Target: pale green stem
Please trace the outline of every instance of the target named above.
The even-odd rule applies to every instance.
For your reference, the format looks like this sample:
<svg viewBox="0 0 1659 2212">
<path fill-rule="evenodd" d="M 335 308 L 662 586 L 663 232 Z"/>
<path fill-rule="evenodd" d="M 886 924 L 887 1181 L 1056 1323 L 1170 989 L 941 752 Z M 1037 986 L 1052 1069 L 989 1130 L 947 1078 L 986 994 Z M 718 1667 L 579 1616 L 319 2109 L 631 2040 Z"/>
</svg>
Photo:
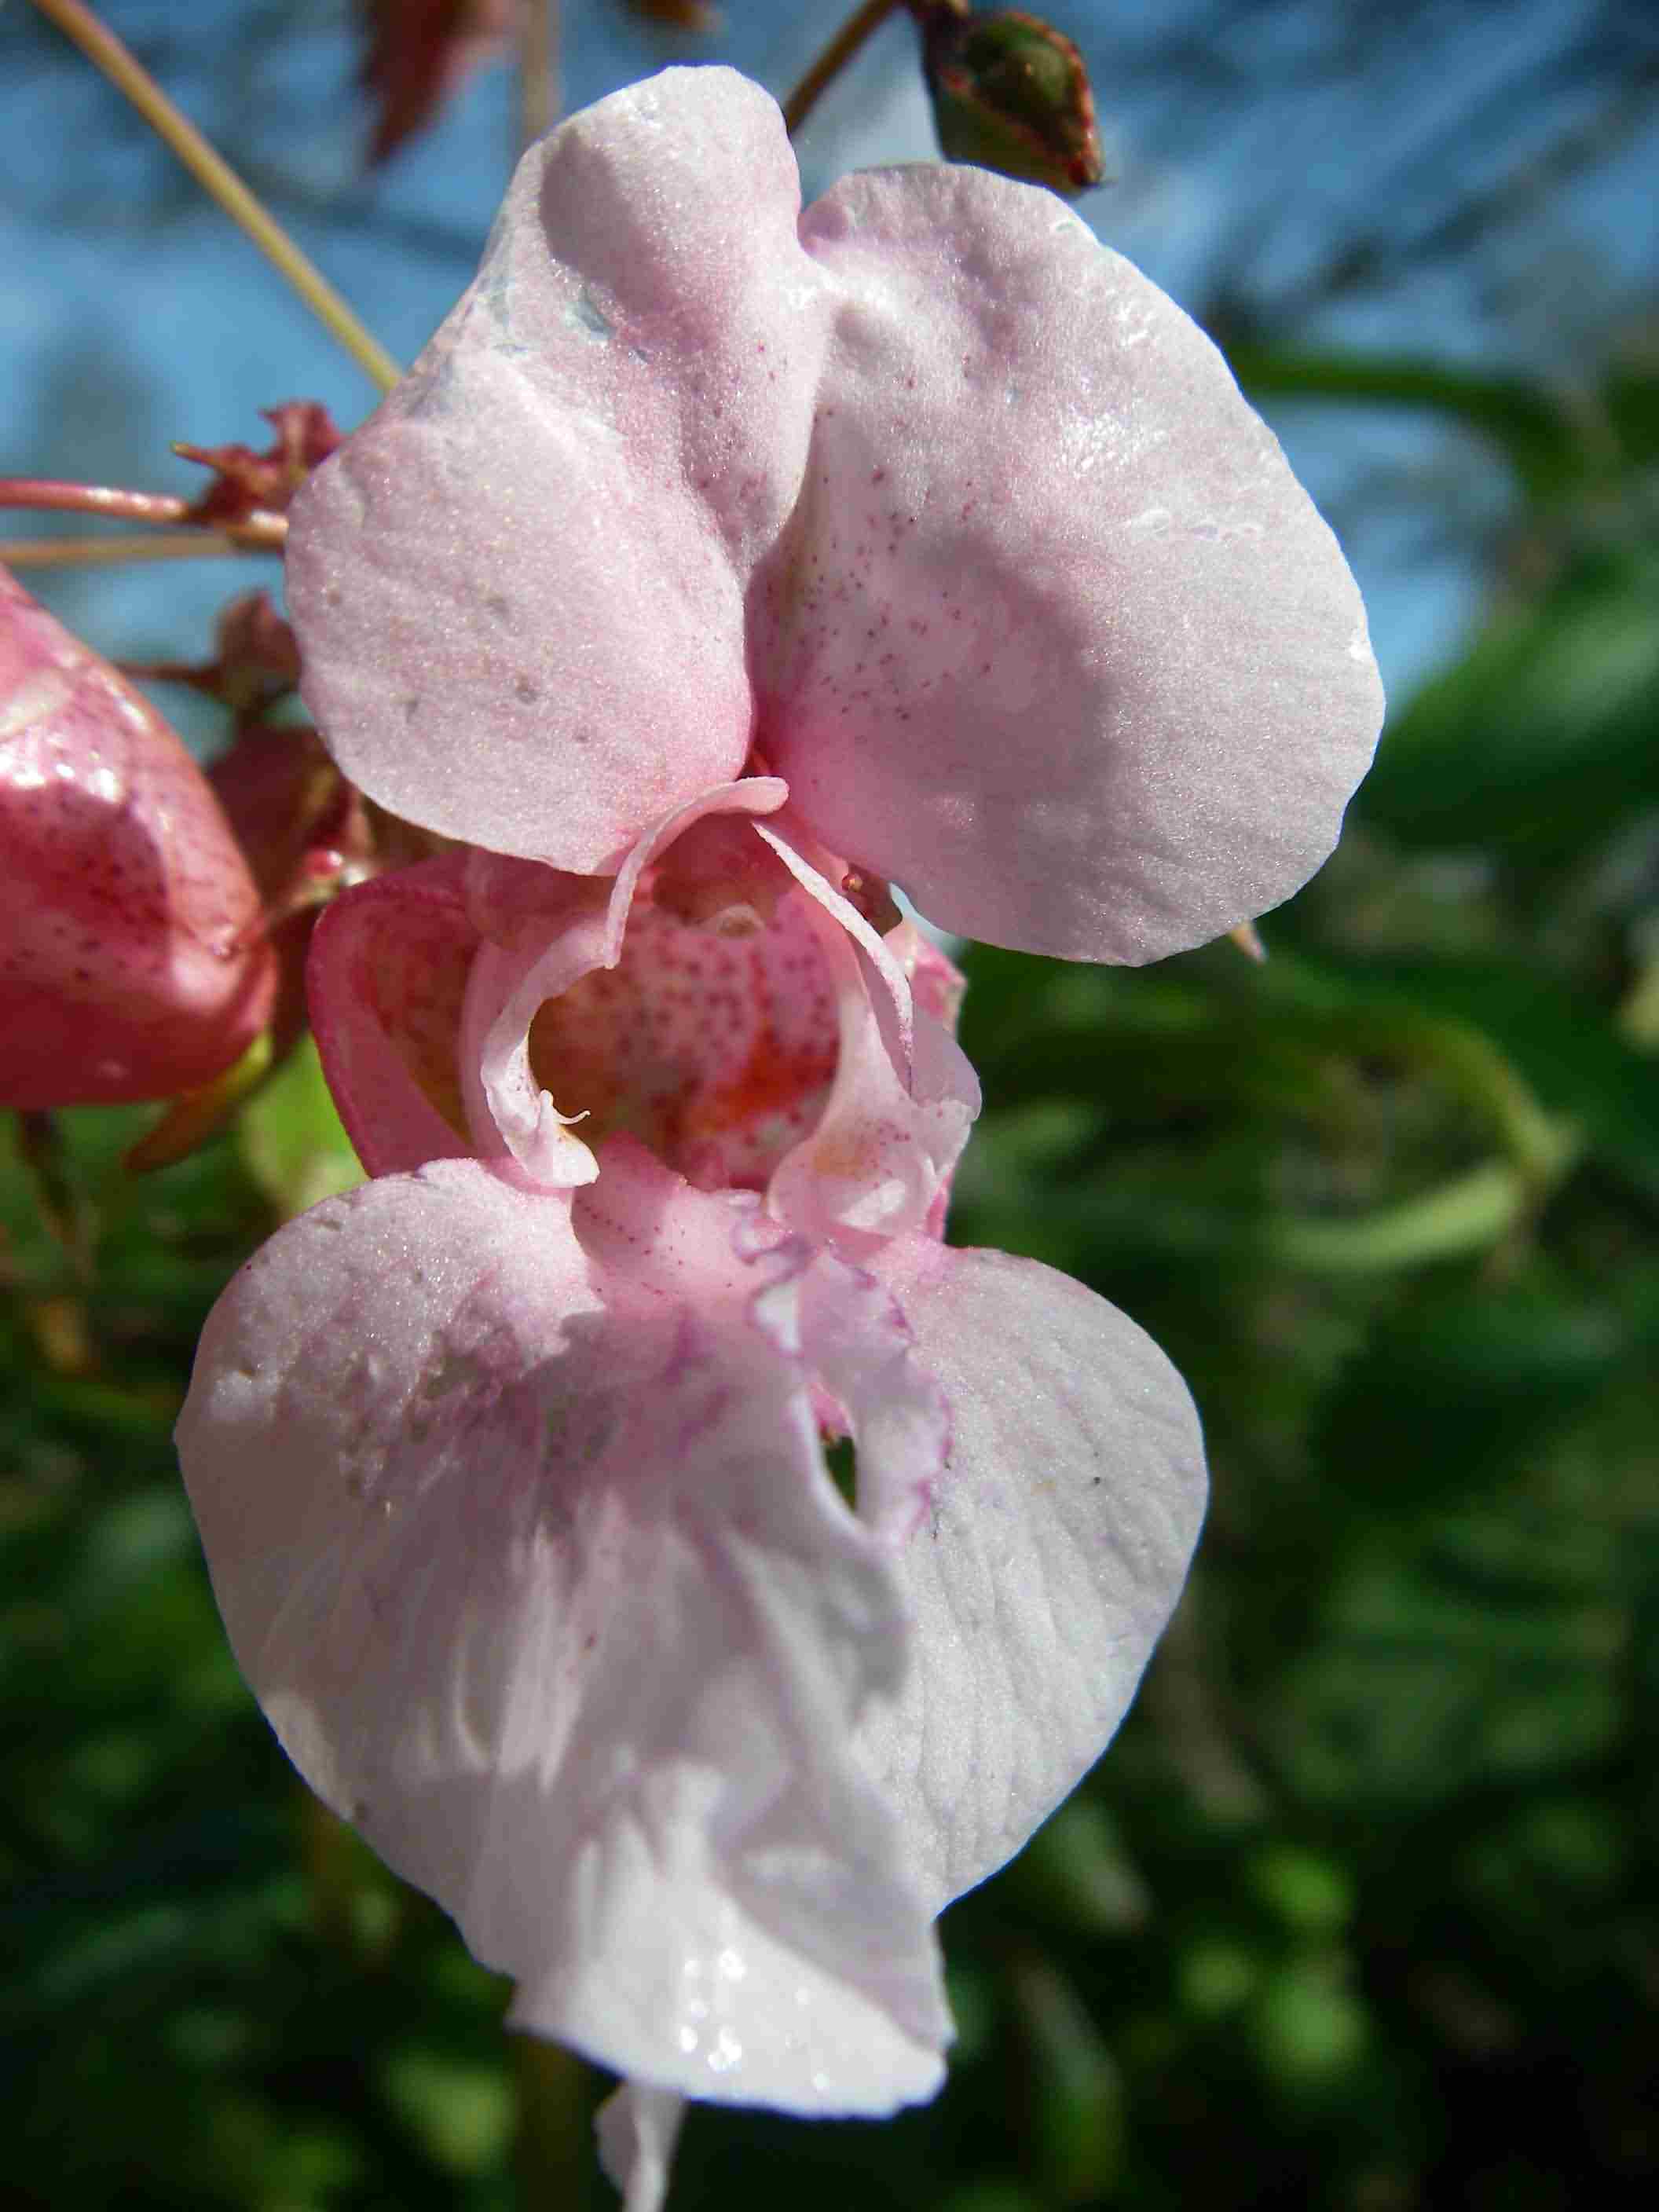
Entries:
<svg viewBox="0 0 1659 2212">
<path fill-rule="evenodd" d="M 1548 1115 L 1502 1054 L 1480 1034 L 1456 1021 L 1409 1015 L 1388 1016 L 1378 1026 L 1383 1037 L 1396 1036 L 1407 1056 L 1437 1071 L 1485 1115 L 1522 1179 L 1535 1188 L 1553 1183 L 1576 1151 L 1576 1140 Z"/>
<path fill-rule="evenodd" d="M 1307 1041 L 1352 1053 L 1382 1054 L 1437 1076 L 1481 1115 L 1524 1178 L 1537 1186 L 1554 1181 L 1573 1149 L 1573 1139 L 1547 1112 L 1500 1051 L 1483 1035 L 1458 1019 L 1389 1006 L 1309 1008 L 1303 1003 L 1297 1026 Z"/>
<path fill-rule="evenodd" d="M 559 0 L 526 0 L 520 38 L 520 140 L 521 151 L 543 136 L 555 120 L 561 105 L 557 56 L 560 27 Z"/>
<path fill-rule="evenodd" d="M 252 192 L 125 47 L 82 0 L 34 0 L 34 4 L 94 61 L 216 201 L 245 232 L 381 392 L 388 392 L 402 374 L 393 360 Z"/>
<path fill-rule="evenodd" d="M 1262 1224 L 1262 1246 L 1268 1258 L 1287 1267 L 1322 1274 L 1352 1275 L 1414 1267 L 1487 1251 L 1522 1222 L 1534 1194 L 1527 1177 L 1509 1163 L 1492 1160 L 1420 1197 L 1348 1219 L 1280 1217 Z"/>
<path fill-rule="evenodd" d="M 234 529 L 191 531 L 187 536 L 148 537 L 119 536 L 82 538 L 27 538 L 0 542 L 0 566 L 14 569 L 93 566 L 245 555 L 251 552 L 280 550 L 285 535 L 264 532 L 251 535 Z"/>
</svg>

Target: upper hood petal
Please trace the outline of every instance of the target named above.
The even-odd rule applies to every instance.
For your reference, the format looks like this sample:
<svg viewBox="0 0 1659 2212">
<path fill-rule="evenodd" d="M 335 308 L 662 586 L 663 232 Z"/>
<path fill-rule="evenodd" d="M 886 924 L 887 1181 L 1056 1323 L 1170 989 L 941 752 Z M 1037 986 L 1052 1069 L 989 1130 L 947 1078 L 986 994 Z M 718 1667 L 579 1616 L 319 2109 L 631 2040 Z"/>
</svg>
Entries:
<svg viewBox="0 0 1659 2212">
<path fill-rule="evenodd" d="M 525 158 L 475 283 L 402 386 L 301 490 L 292 514 L 289 578 L 309 701 L 348 772 L 383 803 L 448 834 L 580 872 L 611 868 L 653 819 L 741 768 L 757 743 L 818 838 L 860 867 L 897 881 L 942 926 L 1036 951 L 1138 962 L 1201 941 L 1286 897 L 1326 856 L 1375 742 L 1382 701 L 1358 593 L 1334 542 L 1211 343 L 1182 312 L 1046 191 L 950 165 L 869 173 L 841 182 L 796 224 L 798 181 L 775 107 L 729 70 L 670 70 L 574 117 Z"/>
<path fill-rule="evenodd" d="M 938 166 L 851 176 L 803 217 L 802 240 L 836 290 L 836 317 L 799 508 L 750 591 L 763 743 L 799 809 L 826 842 L 897 883 L 939 927 L 1066 957 L 1142 962 L 1203 941 L 1288 896 L 1326 857 L 1375 744 L 1382 702 L 1358 593 L 1334 540 L 1212 343 L 1178 307 L 1046 191 L 972 169 Z"/>
<path fill-rule="evenodd" d="M 386 806 L 454 836 L 582 873 L 610 866 L 655 817 L 742 769 L 753 725 L 744 635 L 743 580 L 794 501 L 823 345 L 817 279 L 795 241 L 799 181 L 776 106 L 761 90 L 727 70 L 699 68 L 630 87 L 573 118 L 530 150 L 514 179 L 477 279 L 404 380 L 295 501 L 287 586 L 304 654 L 304 695 L 348 774 Z"/>
</svg>

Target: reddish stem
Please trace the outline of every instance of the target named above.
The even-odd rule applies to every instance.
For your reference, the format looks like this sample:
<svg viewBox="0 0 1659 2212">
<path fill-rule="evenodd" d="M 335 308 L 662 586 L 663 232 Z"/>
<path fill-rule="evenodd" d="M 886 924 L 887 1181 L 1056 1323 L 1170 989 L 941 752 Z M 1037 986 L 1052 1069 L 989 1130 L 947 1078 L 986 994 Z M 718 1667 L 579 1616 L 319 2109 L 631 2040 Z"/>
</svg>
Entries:
<svg viewBox="0 0 1659 2212">
<path fill-rule="evenodd" d="M 173 524 L 184 520 L 189 505 L 182 497 L 48 479 L 0 478 L 0 507 L 109 515 L 112 519 Z"/>
</svg>

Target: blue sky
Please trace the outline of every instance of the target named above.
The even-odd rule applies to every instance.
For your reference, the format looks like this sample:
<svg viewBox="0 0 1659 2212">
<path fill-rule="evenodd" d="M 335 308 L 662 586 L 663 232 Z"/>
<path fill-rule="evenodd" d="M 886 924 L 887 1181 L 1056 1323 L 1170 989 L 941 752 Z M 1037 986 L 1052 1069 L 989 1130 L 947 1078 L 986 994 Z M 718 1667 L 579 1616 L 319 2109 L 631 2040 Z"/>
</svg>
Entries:
<svg viewBox="0 0 1659 2212">
<path fill-rule="evenodd" d="M 1120 183 L 1082 204 L 1096 228 L 1197 313 L 1225 286 L 1270 303 L 1295 295 L 1345 237 L 1413 238 L 1469 191 L 1492 187 L 1606 101 L 1605 83 L 1549 81 L 1609 11 L 1605 0 L 1419 5 L 1419 31 L 1385 40 L 1340 0 L 1196 5 L 1190 0 L 1062 0 L 1054 9 L 1086 51 Z M 291 396 L 320 397 L 348 424 L 373 400 L 363 377 L 80 59 L 40 27 L 27 0 L 0 0 L 0 469 L 189 489 L 195 473 L 169 453 L 171 440 L 262 441 L 256 409 Z M 252 178 L 392 352 L 410 359 L 465 282 L 506 176 L 513 140 L 513 86 L 505 70 L 479 76 L 434 131 L 374 179 L 362 175 L 349 11 L 343 0 L 108 0 L 106 18 L 161 66 L 170 89 Z M 1537 366 L 1558 383 L 1587 380 L 1634 301 L 1653 298 L 1659 139 L 1650 116 L 1576 185 L 1540 193 L 1464 252 L 1427 258 L 1298 309 L 1292 327 L 1302 342 L 1411 351 L 1473 364 Z M 1473 548 L 1505 510 L 1504 475 L 1463 437 L 1409 416 L 1307 405 L 1272 413 L 1298 471 L 1339 522 L 1366 592 L 1383 672 L 1397 692 L 1452 648 L 1486 589 Z M 90 639 L 114 653 L 195 651 L 222 599 L 256 580 L 254 568 L 204 564 L 52 578 L 39 587 Z M 895 19 L 825 103 L 800 149 L 809 191 L 846 167 L 932 155 L 909 25 Z M 566 102 L 580 105 L 670 58 L 672 49 L 609 0 L 565 0 Z M 732 60 L 781 93 L 842 12 L 726 0 L 725 36 L 681 52 Z M 1414 486 L 1460 525 L 1426 539 Z"/>
</svg>

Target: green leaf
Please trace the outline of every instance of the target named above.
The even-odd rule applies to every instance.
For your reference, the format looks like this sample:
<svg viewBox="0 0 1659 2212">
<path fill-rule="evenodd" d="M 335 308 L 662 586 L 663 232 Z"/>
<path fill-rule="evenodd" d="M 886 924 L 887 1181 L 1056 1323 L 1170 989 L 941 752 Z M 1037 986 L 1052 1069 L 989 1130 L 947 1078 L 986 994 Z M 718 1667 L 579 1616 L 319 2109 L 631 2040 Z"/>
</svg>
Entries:
<svg viewBox="0 0 1659 2212">
<path fill-rule="evenodd" d="M 1588 472 L 1596 457 L 1575 422 L 1553 393 L 1522 376 L 1484 374 L 1424 356 L 1316 354 L 1247 343 L 1229 346 L 1229 362 L 1243 388 L 1255 398 L 1274 397 L 1386 405 L 1437 415 L 1456 422 L 1488 441 L 1509 459 L 1529 498 L 1540 503 L 1554 499 Z"/>
<path fill-rule="evenodd" d="M 1473 1486 L 1504 1473 L 1519 1454 L 1536 1455 L 1554 1431 L 1572 1419 L 1607 1386 L 1626 1351 L 1624 1335 L 1611 1316 L 1540 1284 L 1481 1285 L 1424 1291 L 1379 1321 L 1364 1346 L 1345 1367 L 1325 1406 L 1312 1442 L 1313 1457 L 1341 1481 L 1346 1495 L 1363 1494 L 1395 1514 L 1410 1504 L 1467 1495 Z"/>
<path fill-rule="evenodd" d="M 1659 781 L 1659 560 L 1607 554 L 1582 562 L 1535 607 L 1498 617 L 1464 658 L 1427 684 L 1389 721 L 1374 769 L 1357 795 L 1356 817 L 1414 848 L 1449 849 L 1497 847 L 1518 855 L 1555 857 L 1653 804 Z"/>
<path fill-rule="evenodd" d="M 1605 1012 L 1534 968 L 1497 961 L 1410 960 L 1324 966 L 1319 972 L 1340 981 L 1351 991 L 1416 1009 L 1422 1015 L 1460 1021 L 1490 1041 L 1551 1115 L 1571 1122 L 1592 1149 L 1649 1193 L 1659 1193 L 1659 1060 L 1632 1048 Z"/>
<path fill-rule="evenodd" d="M 336 1113 L 313 1039 L 304 1037 L 285 1066 L 245 1109 L 239 1125 L 241 1147 L 251 1172 L 284 1218 L 291 1218 L 327 1198 L 356 1187 L 364 1180 L 363 1170 Z"/>
</svg>

